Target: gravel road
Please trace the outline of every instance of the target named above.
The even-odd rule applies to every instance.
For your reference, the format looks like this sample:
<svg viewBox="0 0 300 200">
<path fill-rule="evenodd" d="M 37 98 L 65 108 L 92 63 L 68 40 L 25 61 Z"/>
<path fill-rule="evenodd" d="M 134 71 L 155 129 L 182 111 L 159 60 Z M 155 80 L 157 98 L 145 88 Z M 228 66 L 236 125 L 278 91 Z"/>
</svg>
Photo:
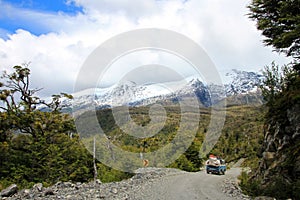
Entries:
<svg viewBox="0 0 300 200">
<path fill-rule="evenodd" d="M 97 183 L 81 183 L 59 182 L 54 185 L 47 188 L 43 187 L 42 183 L 38 183 L 32 187 L 34 188 L 22 190 L 15 194 L 9 197 L 4 197 L 0 199 L 11 200 L 58 200 L 88 200 L 92 199 L 119 200 L 188 200 L 196 200 L 194 199 L 207 200 L 211 199 L 214 200 L 230 200 L 228 199 L 249 200 L 247 196 L 243 195 L 236 184 L 236 178 L 240 173 L 240 168 L 233 168 L 227 171 L 226 175 L 219 175 L 207 174 L 203 171 L 192 173 L 182 171 L 177 169 L 165 168 L 142 168 L 136 171 L 136 175 L 129 179 L 119 182 L 115 182 L 103 184 L 99 182 Z"/>
<path fill-rule="evenodd" d="M 196 199 L 199 200 L 206 200 L 210 199 L 215 200 L 248 199 L 243 195 L 233 197 L 224 192 L 224 181 L 229 180 L 234 180 L 240 173 L 240 168 L 233 168 L 230 170 L 228 170 L 226 174 L 221 176 L 219 175 L 208 174 L 204 171 L 199 172 L 195 173 L 188 173 L 186 172 L 169 176 L 163 177 L 153 182 L 149 185 L 147 185 L 147 188 L 143 187 L 139 192 L 132 196 L 132 199 L 138 199 L 161 200 L 185 200 L 183 199 L 192 200 Z"/>
</svg>

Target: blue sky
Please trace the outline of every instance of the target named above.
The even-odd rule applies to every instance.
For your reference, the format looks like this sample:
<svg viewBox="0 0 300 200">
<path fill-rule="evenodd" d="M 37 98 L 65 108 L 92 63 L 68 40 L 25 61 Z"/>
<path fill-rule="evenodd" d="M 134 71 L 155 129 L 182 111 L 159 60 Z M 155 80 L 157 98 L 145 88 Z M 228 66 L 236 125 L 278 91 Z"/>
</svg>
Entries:
<svg viewBox="0 0 300 200">
<path fill-rule="evenodd" d="M 2 0 L 3 4 L 4 3 L 10 4 L 16 7 L 27 9 L 30 9 L 40 11 L 53 12 L 57 12 L 62 11 L 62 12 L 74 14 L 78 12 L 78 11 L 82 11 L 82 7 L 81 9 L 80 6 L 76 6 L 74 3 L 65 1 L 66 0 L 48 0 L 50 1 L 42 0 Z"/>
<path fill-rule="evenodd" d="M 0 19 L 0 23 L 2 31 L 2 34 L 0 34 L 0 37 L 7 38 L 7 33 L 14 33 L 17 29 L 21 29 L 30 30 L 30 32 L 36 35 L 45 34 L 56 30 L 51 30 L 50 27 L 42 26 L 38 21 L 30 20 L 30 21 L 24 16 L 23 16 L 13 12 L 21 9 L 24 13 L 25 11 L 32 12 L 50 14 L 64 13 L 64 14 L 73 16 L 83 11 L 81 6 L 76 6 L 74 2 L 67 3 L 65 0 L 0 0 L 0 6 L 5 9 L 1 10 Z"/>
<path fill-rule="evenodd" d="M 0 0 L 0 70 L 10 70 L 12 66 L 31 62 L 30 67 L 32 71 L 32 83 L 34 87 L 44 88 L 42 93 L 46 96 L 54 93 L 63 92 L 71 93 L 78 74 L 83 64 L 92 51 L 106 40 L 124 32 L 144 28 L 160 28 L 175 31 L 182 34 L 198 43 L 206 52 L 221 74 L 234 68 L 251 71 L 258 71 L 273 61 L 282 64 L 288 61 L 284 56 L 272 51 L 271 47 L 265 47 L 262 42 L 263 38 L 255 26 L 255 22 L 251 21 L 247 16 L 248 11 L 246 7 L 250 1 L 222 0 L 109 0 Z M 141 56 L 136 60 L 125 59 L 128 65 L 138 65 L 166 63 L 187 76 L 192 74 L 192 70 L 180 66 L 171 59 L 166 61 L 164 56 L 152 52 Z M 109 85 L 117 82 L 119 77 L 123 75 L 117 67 L 116 70 L 107 75 L 109 81 L 105 84 Z M 88 87 L 95 87 L 90 84 L 87 76 L 86 82 Z M 147 74 L 142 75 L 147 79 Z"/>
</svg>

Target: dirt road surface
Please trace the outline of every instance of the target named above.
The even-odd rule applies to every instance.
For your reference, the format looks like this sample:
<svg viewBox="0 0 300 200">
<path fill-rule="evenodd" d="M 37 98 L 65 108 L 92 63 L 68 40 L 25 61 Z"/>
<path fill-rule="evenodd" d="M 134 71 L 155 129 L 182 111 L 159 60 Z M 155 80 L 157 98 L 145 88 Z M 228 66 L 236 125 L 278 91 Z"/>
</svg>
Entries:
<svg viewBox="0 0 300 200">
<path fill-rule="evenodd" d="M 241 171 L 240 168 L 232 168 L 224 175 L 218 175 L 208 174 L 204 171 L 193 173 L 185 173 L 168 176 L 160 179 L 154 182 L 147 186 L 147 188 L 143 188 L 137 193 L 136 193 L 132 199 L 138 199 L 161 200 L 230 200 L 235 198 L 230 197 L 223 192 L 222 193 L 221 186 L 225 179 L 230 177 L 235 178 L 239 175 Z"/>
</svg>

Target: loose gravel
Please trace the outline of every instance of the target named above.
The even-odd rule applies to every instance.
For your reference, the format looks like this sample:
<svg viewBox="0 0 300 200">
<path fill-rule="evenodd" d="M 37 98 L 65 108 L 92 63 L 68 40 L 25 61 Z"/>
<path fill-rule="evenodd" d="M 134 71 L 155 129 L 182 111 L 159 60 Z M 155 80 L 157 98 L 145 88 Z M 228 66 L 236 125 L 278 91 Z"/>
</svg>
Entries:
<svg viewBox="0 0 300 200">
<path fill-rule="evenodd" d="M 26 189 L 22 190 L 10 197 L 2 197 L 3 200 L 27 200 L 31 199 L 38 200 L 87 200 L 94 199 L 121 200 L 162 199 L 168 199 L 170 198 L 161 196 L 162 194 L 157 191 L 158 189 L 162 191 L 173 183 L 173 180 L 177 180 L 185 177 L 193 178 L 193 173 L 188 173 L 177 169 L 165 168 L 144 168 L 136 170 L 135 174 L 131 179 L 120 181 L 122 182 L 103 183 L 99 180 L 95 182 L 85 183 L 59 182 L 50 187 L 44 187 L 41 183 L 34 185 L 34 187 L 30 189 Z M 230 199 L 240 199 L 246 200 L 251 199 L 242 193 L 236 182 L 236 178 L 233 177 L 229 177 L 224 180 L 222 178 L 221 189 L 225 195 Z M 209 176 L 203 172 L 195 173 L 195 177 L 199 178 Z M 148 197 L 145 198 L 144 193 L 148 193 Z M 196 199 L 201 199 L 201 196 L 197 196 Z M 156 191 L 151 189 L 156 188 Z M 191 192 L 190 190 L 185 192 Z"/>
</svg>

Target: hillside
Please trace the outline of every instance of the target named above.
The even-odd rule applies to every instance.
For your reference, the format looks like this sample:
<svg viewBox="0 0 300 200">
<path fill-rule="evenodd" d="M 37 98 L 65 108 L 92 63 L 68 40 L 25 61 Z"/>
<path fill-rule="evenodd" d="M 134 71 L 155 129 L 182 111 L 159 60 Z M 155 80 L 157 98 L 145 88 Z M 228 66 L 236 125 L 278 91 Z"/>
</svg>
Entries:
<svg viewBox="0 0 300 200">
<path fill-rule="evenodd" d="M 211 152 L 223 157 L 228 161 L 233 162 L 241 158 L 246 158 L 246 163 L 252 163 L 258 159 L 257 154 L 263 139 L 263 108 L 254 106 L 245 105 L 226 107 L 226 119 L 222 134 L 216 145 Z M 139 139 L 132 136 L 126 133 L 117 126 L 114 120 L 111 109 L 97 110 L 97 117 L 100 125 L 104 132 L 113 144 L 124 150 L 137 153 L 145 153 L 155 151 L 163 147 L 172 141 L 177 133 L 180 122 L 180 108 L 175 106 L 166 107 L 167 117 L 166 122 L 158 133 L 152 137 Z M 201 119 L 199 123 L 199 127 L 191 145 L 184 154 L 179 157 L 175 162 L 170 164 L 169 167 L 173 167 L 188 171 L 198 171 L 203 164 L 203 160 L 199 158 L 199 151 L 205 136 L 211 116 L 211 111 L 207 108 L 202 108 L 198 111 L 201 113 Z M 93 114 L 92 112 L 86 112 L 77 118 L 83 127 L 79 128 L 84 131 L 79 133 L 85 144 L 90 147 L 87 149 L 92 149 L 92 137 L 98 131 L 91 125 Z M 144 126 L 150 123 L 150 119 L 148 114 L 149 110 L 149 106 L 135 107 L 129 108 L 129 112 L 132 119 L 138 124 Z M 153 161 L 149 157 L 150 166 L 157 167 L 162 167 L 159 162 L 159 158 L 152 157 Z M 150 129 L 156 130 L 157 126 L 161 126 L 161 124 L 152 124 Z M 142 162 L 133 163 L 138 167 L 142 167 Z M 104 147 L 100 147 L 99 152 L 108 151 Z M 117 153 L 113 157 L 118 157 Z M 178 142 L 178 146 L 182 145 Z"/>
<path fill-rule="evenodd" d="M 242 179 L 242 186 L 247 193 L 255 196 L 258 195 L 265 195 L 275 197 L 278 199 L 288 199 L 286 198 L 296 199 L 300 199 L 300 167 L 300 136 L 299 132 L 300 128 L 300 74 L 298 70 L 285 68 L 284 74 L 280 76 L 276 76 L 280 81 L 276 91 L 270 89 L 270 85 L 265 86 L 264 92 L 264 96 L 267 100 L 266 106 L 267 110 L 265 117 L 264 137 L 261 149 L 258 153 L 260 159 L 256 166 L 254 165 L 253 171 L 249 175 L 243 174 Z M 273 65 L 273 69 L 268 69 L 271 75 L 278 74 L 278 69 Z M 267 80 L 269 84 L 275 78 L 270 76 L 269 76 Z"/>
</svg>

